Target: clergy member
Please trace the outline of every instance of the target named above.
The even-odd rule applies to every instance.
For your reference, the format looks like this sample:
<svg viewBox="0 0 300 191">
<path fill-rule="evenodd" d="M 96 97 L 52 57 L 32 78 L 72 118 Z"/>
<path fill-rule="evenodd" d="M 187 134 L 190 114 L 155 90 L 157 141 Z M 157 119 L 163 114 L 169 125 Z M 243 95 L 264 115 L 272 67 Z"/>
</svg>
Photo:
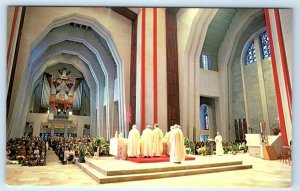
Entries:
<svg viewBox="0 0 300 191">
<path fill-rule="evenodd" d="M 147 125 L 145 129 L 143 131 L 141 137 L 141 154 L 145 157 L 152 157 L 153 155 L 153 132 L 151 128 L 151 125 Z"/>
<path fill-rule="evenodd" d="M 178 125 L 174 125 L 174 128 L 171 130 L 170 135 L 169 142 L 170 140 L 170 162 L 179 163 L 180 163 L 185 160 L 185 151 L 184 140 L 184 136 L 180 126 Z"/>
<path fill-rule="evenodd" d="M 164 136 L 164 140 L 166 141 L 167 145 L 167 154 L 169 157 L 170 153 L 170 140 L 169 142 L 170 134 L 171 130 L 174 129 L 174 126 L 171 126 L 170 129 L 170 131 L 166 132 L 166 134 Z"/>
<path fill-rule="evenodd" d="M 222 136 L 218 133 L 220 132 L 217 132 L 217 136 L 215 137 L 216 149 L 216 155 L 220 156 L 223 155 L 223 151 L 222 140 Z"/>
<path fill-rule="evenodd" d="M 133 125 L 131 130 L 129 132 L 128 136 L 128 140 L 127 151 L 128 157 L 139 157 L 140 153 L 140 133 L 136 126 L 137 125 Z"/>
<path fill-rule="evenodd" d="M 153 134 L 153 155 L 156 156 L 161 156 L 163 151 L 163 133 L 161 129 L 159 128 L 158 124 L 156 124 L 154 125 Z"/>
</svg>

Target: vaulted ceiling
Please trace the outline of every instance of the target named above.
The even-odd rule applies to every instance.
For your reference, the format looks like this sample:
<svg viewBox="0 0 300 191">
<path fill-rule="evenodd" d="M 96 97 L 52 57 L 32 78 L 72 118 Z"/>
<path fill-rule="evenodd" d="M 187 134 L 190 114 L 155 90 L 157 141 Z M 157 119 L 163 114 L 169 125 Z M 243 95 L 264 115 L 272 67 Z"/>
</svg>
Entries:
<svg viewBox="0 0 300 191">
<path fill-rule="evenodd" d="M 224 37 L 232 21 L 232 20 L 238 9 L 219 9 L 219 10 L 213 19 L 208 28 L 207 34 L 203 46 L 202 53 L 204 53 L 209 54 L 209 55 L 211 59 L 211 63 L 214 67 L 213 66 L 213 70 L 217 70 L 217 59 L 219 48 L 224 39 Z"/>
<path fill-rule="evenodd" d="M 78 78 L 82 78 L 83 76 L 81 72 L 75 67 L 71 64 L 73 63 L 61 63 L 48 67 L 45 71 L 45 73 L 49 73 L 55 76 L 59 76 L 60 74 L 59 75 L 59 70 L 62 70 L 64 68 L 68 71 L 66 72 L 70 72 L 70 74 L 68 76 L 71 78 L 69 79 L 74 79 L 75 77 Z"/>
</svg>

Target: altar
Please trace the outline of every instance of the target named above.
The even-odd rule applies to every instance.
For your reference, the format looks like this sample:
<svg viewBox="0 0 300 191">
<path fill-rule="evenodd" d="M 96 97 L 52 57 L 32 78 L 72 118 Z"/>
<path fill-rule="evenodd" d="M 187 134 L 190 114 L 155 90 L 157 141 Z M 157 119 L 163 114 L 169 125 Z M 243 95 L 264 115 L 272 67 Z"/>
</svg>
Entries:
<svg viewBox="0 0 300 191">
<path fill-rule="evenodd" d="M 127 159 L 127 149 L 128 139 L 126 138 L 111 138 L 110 141 L 109 154 L 116 157 L 116 159 L 120 159 L 125 160 Z M 167 140 L 164 139 L 163 142 L 163 150 L 162 155 L 167 155 L 168 153 L 167 154 L 168 149 Z M 141 147 L 141 142 L 140 145 Z"/>
<path fill-rule="evenodd" d="M 128 139 L 122 138 L 114 138 L 110 139 L 110 141 L 109 154 L 116 157 L 118 159 L 126 159 L 127 157 L 127 149 Z"/>
<path fill-rule="evenodd" d="M 261 143 L 262 138 L 260 134 L 245 134 L 246 144 L 248 147 L 248 151 L 250 156 L 258 157 L 259 158 L 263 158 L 262 144 Z"/>
</svg>

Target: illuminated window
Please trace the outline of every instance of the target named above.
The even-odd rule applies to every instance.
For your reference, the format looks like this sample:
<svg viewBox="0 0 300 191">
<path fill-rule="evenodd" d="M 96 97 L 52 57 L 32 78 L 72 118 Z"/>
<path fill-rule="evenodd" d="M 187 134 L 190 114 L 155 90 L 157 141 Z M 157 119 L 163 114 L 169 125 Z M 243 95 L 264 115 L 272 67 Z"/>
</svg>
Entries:
<svg viewBox="0 0 300 191">
<path fill-rule="evenodd" d="M 263 59 L 267 58 L 271 56 L 270 49 L 269 38 L 267 33 L 266 31 L 264 32 L 263 33 L 259 35 L 260 42 L 262 54 Z"/>
<path fill-rule="evenodd" d="M 254 45 L 254 41 L 252 41 L 249 46 L 246 53 L 246 65 L 253 63 L 256 63 L 257 62 L 256 53 Z"/>
<path fill-rule="evenodd" d="M 209 56 L 205 54 L 202 54 L 201 56 L 201 60 L 203 68 L 203 69 L 208 70 L 209 70 Z"/>
</svg>

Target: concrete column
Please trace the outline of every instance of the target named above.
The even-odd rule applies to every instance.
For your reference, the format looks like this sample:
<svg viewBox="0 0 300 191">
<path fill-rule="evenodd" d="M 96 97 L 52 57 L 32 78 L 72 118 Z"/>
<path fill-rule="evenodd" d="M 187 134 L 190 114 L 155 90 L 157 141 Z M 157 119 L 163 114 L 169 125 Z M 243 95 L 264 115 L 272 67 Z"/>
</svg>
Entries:
<svg viewBox="0 0 300 191">
<path fill-rule="evenodd" d="M 51 123 L 51 136 L 54 136 L 55 124 L 53 123 Z"/>
<path fill-rule="evenodd" d="M 67 138 L 68 136 L 68 123 L 64 123 L 64 137 Z"/>
<path fill-rule="evenodd" d="M 167 130 L 167 80 L 166 51 L 166 40 L 165 8 L 143 8 L 139 13 L 138 17 L 137 40 L 137 57 L 136 76 L 137 74 L 136 83 L 136 124 L 141 131 L 145 128 L 146 125 L 153 125 L 156 121 L 165 133 Z"/>
<path fill-rule="evenodd" d="M 76 134 L 77 132 L 77 137 L 83 137 L 83 129 L 84 129 L 82 125 L 79 125 L 79 122 L 77 125 L 77 130 Z"/>
<path fill-rule="evenodd" d="M 160 127 L 164 133 L 167 132 L 167 108 L 167 76 L 166 55 L 166 28 L 165 9 L 163 8 L 158 8 L 157 11 L 157 83 L 157 98 L 158 104 L 157 102 L 158 112 L 158 121 L 157 121 Z M 187 127 L 183 127 L 181 128 L 185 128 Z"/>
<path fill-rule="evenodd" d="M 261 55 L 258 51 L 256 55 L 257 60 L 257 64 L 256 62 L 257 67 L 258 77 L 260 93 L 262 106 L 263 118 L 266 125 L 266 132 L 269 136 L 270 134 L 269 116 L 268 113 L 267 100 L 266 91 L 264 81 L 264 75 L 262 65 L 262 60 Z M 259 40 L 257 37 L 254 42 L 255 50 L 260 50 L 260 47 Z"/>
<path fill-rule="evenodd" d="M 37 123 L 34 123 L 33 128 L 33 136 L 35 136 L 39 137 L 40 131 L 40 126 L 37 125 Z"/>
</svg>

